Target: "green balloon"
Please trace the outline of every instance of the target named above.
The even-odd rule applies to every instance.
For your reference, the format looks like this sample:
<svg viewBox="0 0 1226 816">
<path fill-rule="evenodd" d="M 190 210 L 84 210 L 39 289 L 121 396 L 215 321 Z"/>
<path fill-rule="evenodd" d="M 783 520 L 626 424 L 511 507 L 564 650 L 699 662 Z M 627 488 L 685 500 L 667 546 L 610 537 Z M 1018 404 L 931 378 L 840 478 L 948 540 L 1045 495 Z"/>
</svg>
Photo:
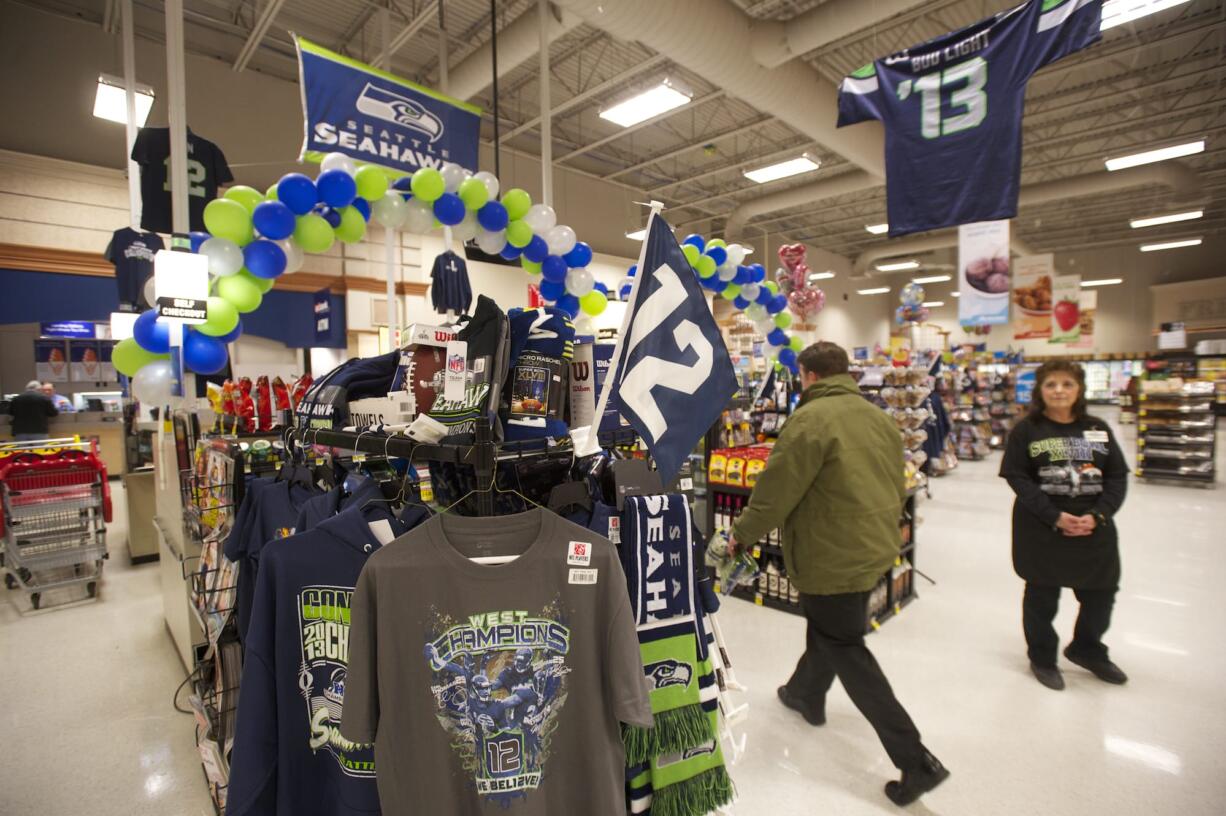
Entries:
<svg viewBox="0 0 1226 816">
<path fill-rule="evenodd" d="M 265 195 L 265 199 L 271 201 L 279 201 L 276 182 L 267 189 Z"/>
<path fill-rule="evenodd" d="M 779 292 L 779 286 L 777 282 L 772 280 L 768 280 L 762 284 L 771 291 L 772 295 L 777 295 Z"/>
<path fill-rule="evenodd" d="M 542 272 L 541 263 L 531 261 L 525 257 L 521 256 L 521 264 L 526 271 L 534 275 L 540 275 Z"/>
<path fill-rule="evenodd" d="M 459 195 L 468 210 L 478 210 L 488 202 L 489 198 L 488 190 L 482 182 L 475 178 L 470 178 L 462 182 L 458 190 Z"/>
<path fill-rule="evenodd" d="M 361 212 L 356 207 L 348 206 L 340 209 L 341 223 L 335 229 L 335 236 L 345 243 L 355 243 L 362 240 L 366 231 L 366 222 Z"/>
<path fill-rule="evenodd" d="M 707 241 L 706 246 L 706 250 L 715 247 L 719 247 L 726 248 L 727 246 L 726 242 L 723 239 L 715 238 Z"/>
<path fill-rule="evenodd" d="M 774 317 L 774 322 L 777 328 L 785 330 L 791 326 L 793 322 L 793 316 L 787 311 L 777 313 Z"/>
<path fill-rule="evenodd" d="M 207 303 L 207 319 L 204 324 L 196 326 L 196 330 L 203 334 L 216 337 L 228 334 L 238 325 L 239 313 L 235 305 L 225 298 L 218 296 L 209 296 Z"/>
<path fill-rule="evenodd" d="M 112 351 L 112 362 L 116 370 L 128 377 L 133 376 L 138 370 L 154 360 L 170 358 L 168 354 L 156 354 L 149 352 L 143 348 L 132 338 L 126 338 L 115 345 Z"/>
<path fill-rule="evenodd" d="M 293 239 L 304 251 L 315 254 L 326 252 L 334 244 L 335 234 L 332 228 L 324 218 L 317 214 L 308 214 L 298 217 L 293 235 Z"/>
<path fill-rule="evenodd" d="M 354 177 L 358 196 L 369 201 L 375 201 L 383 197 L 389 187 L 387 176 L 381 168 L 371 165 L 366 165 L 361 167 L 355 172 Z"/>
<path fill-rule="evenodd" d="M 592 290 L 580 298 L 580 305 L 583 312 L 592 316 L 596 316 L 604 312 L 608 304 L 607 296 L 598 290 Z"/>
<path fill-rule="evenodd" d="M 250 242 L 254 236 L 250 212 L 243 203 L 227 198 L 220 198 L 209 202 L 204 209 L 203 218 L 206 229 L 212 236 L 225 238 L 242 246 Z"/>
<path fill-rule="evenodd" d="M 708 278 L 716 273 L 717 266 L 714 259 L 705 255 L 701 255 L 698 259 L 695 267 L 701 277 Z"/>
<path fill-rule="evenodd" d="M 231 303 L 239 313 L 247 313 L 255 310 L 260 306 L 263 294 L 258 286 L 253 282 L 254 276 L 233 275 L 224 277 L 218 279 L 215 287 L 217 296 Z"/>
<path fill-rule="evenodd" d="M 803 340 L 798 336 L 793 336 L 791 339 L 789 344 L 790 348 L 798 353 L 804 350 L 805 346 Z"/>
<path fill-rule="evenodd" d="M 511 221 L 521 219 L 525 216 L 532 205 L 532 200 L 527 192 L 519 188 L 512 188 L 503 195 L 501 202 L 507 210 L 508 216 Z"/>
<path fill-rule="evenodd" d="M 725 289 L 720 292 L 721 296 L 730 301 L 734 300 L 737 295 L 739 295 L 741 287 L 738 285 L 729 283 Z"/>
<path fill-rule="evenodd" d="M 432 168 L 420 168 L 413 174 L 410 184 L 414 197 L 426 202 L 431 203 L 439 198 L 445 191 L 445 182 L 440 172 Z"/>
<path fill-rule="evenodd" d="M 237 202 L 243 206 L 249 213 L 253 213 L 256 206 L 265 200 L 265 196 L 255 189 L 249 186 L 243 185 L 237 185 L 228 189 L 224 195 L 224 198 Z"/>
<path fill-rule="evenodd" d="M 236 275 L 230 277 L 239 277 L 249 281 L 258 289 L 261 294 L 265 294 L 273 288 L 275 282 L 274 279 L 268 279 L 259 277 L 252 275 L 245 267 Z"/>
<path fill-rule="evenodd" d="M 699 261 L 702 256 L 697 247 L 691 244 L 686 244 L 681 247 L 683 252 L 683 253 L 692 267 L 696 267 Z"/>
<path fill-rule="evenodd" d="M 517 248 L 523 248 L 529 244 L 533 236 L 533 232 L 531 227 L 526 223 L 521 220 L 513 220 L 508 225 L 506 233 L 507 242 Z"/>
</svg>

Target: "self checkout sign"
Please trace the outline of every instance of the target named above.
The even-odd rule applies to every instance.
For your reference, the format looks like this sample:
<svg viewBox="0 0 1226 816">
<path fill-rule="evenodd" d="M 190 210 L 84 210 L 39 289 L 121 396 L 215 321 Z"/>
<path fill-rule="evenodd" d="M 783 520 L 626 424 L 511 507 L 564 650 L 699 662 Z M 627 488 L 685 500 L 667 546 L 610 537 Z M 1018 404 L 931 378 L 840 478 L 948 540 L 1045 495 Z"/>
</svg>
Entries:
<svg viewBox="0 0 1226 816">
<path fill-rule="evenodd" d="M 204 323 L 207 319 L 207 302 L 209 285 L 207 256 L 192 253 L 161 250 L 155 255 L 155 299 L 159 316 L 169 320 L 191 325 Z"/>
</svg>

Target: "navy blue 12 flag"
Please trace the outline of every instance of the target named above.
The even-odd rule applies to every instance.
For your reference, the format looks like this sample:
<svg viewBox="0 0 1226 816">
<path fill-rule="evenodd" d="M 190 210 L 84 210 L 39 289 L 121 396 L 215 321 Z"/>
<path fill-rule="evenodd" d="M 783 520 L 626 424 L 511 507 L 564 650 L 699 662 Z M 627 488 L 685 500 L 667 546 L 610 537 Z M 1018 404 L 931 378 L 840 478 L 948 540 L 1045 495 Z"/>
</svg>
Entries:
<svg viewBox="0 0 1226 816">
<path fill-rule="evenodd" d="M 625 418 L 645 440 L 665 484 L 672 480 L 691 451 L 718 417 L 739 387 L 727 348 L 691 266 L 664 219 L 654 212 L 648 227 L 636 290 L 629 308 L 630 313 L 615 353 L 616 375 L 605 387 Z"/>
</svg>

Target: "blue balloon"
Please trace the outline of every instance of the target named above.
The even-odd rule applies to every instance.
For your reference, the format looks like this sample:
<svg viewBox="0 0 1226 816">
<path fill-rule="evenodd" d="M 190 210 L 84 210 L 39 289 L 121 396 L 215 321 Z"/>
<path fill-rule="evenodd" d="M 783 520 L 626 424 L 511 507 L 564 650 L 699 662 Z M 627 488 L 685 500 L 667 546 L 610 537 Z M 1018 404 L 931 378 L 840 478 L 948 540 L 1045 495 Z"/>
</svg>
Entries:
<svg viewBox="0 0 1226 816">
<path fill-rule="evenodd" d="M 750 267 L 753 272 L 752 282 L 760 283 L 766 279 L 767 273 L 765 267 L 761 264 L 754 264 Z"/>
<path fill-rule="evenodd" d="M 778 356 L 779 362 L 790 369 L 792 366 L 797 364 L 797 353 L 792 348 L 788 347 L 781 350 Z"/>
<path fill-rule="evenodd" d="M 766 306 L 775 296 L 770 289 L 765 286 L 760 287 L 756 302 L 761 305 Z"/>
<path fill-rule="evenodd" d="M 447 226 L 454 226 L 462 222 L 466 214 L 466 208 L 462 199 L 454 193 L 443 193 L 433 204 L 433 210 L 436 218 L 443 224 Z"/>
<path fill-rule="evenodd" d="M 635 277 L 637 273 L 638 269 L 637 264 L 630 267 L 627 273 L 628 277 Z"/>
<path fill-rule="evenodd" d="M 407 192 L 411 191 L 411 176 L 402 176 L 393 181 L 390 186 L 394 189 L 403 192 Z"/>
<path fill-rule="evenodd" d="M 789 372 L 794 376 L 799 376 L 799 367 L 797 362 L 793 362 L 792 364 L 786 366 Z"/>
<path fill-rule="evenodd" d="M 216 338 L 219 342 L 226 344 L 234 342 L 243 334 L 243 329 L 241 317 L 234 329 L 230 333 Z"/>
<path fill-rule="evenodd" d="M 704 253 L 715 261 L 717 267 L 723 265 L 727 259 L 727 252 L 725 248 L 716 246 L 717 247 L 712 247 Z"/>
<path fill-rule="evenodd" d="M 159 321 L 156 309 L 151 309 L 144 312 L 138 317 L 133 326 L 133 337 L 139 346 L 150 353 L 159 354 L 168 353 L 170 346 L 169 324 Z"/>
<path fill-rule="evenodd" d="M 372 214 L 370 202 L 360 197 L 354 199 L 352 206 L 361 213 L 365 221 L 369 222 Z"/>
<path fill-rule="evenodd" d="M 721 292 L 728 286 L 728 282 L 720 279 L 716 276 L 712 276 L 707 279 L 699 279 L 708 281 L 707 287 L 716 293 Z"/>
<path fill-rule="evenodd" d="M 551 302 L 557 301 L 560 298 L 565 295 L 565 287 L 564 283 L 545 280 L 540 283 L 539 288 L 540 293 L 543 298 Z"/>
<path fill-rule="evenodd" d="M 565 312 L 573 319 L 577 316 L 580 310 L 580 303 L 579 298 L 571 294 L 565 294 L 557 299 L 556 306 Z"/>
<path fill-rule="evenodd" d="M 734 306 L 739 310 L 744 310 L 750 305 L 750 301 L 746 299 L 741 295 L 737 295 L 733 301 Z"/>
<path fill-rule="evenodd" d="M 509 243 L 507 243 L 499 253 L 501 257 L 507 260 L 517 260 L 523 253 L 523 249 L 516 247 Z"/>
<path fill-rule="evenodd" d="M 258 239 L 243 247 L 244 265 L 254 276 L 267 279 L 272 279 L 278 277 L 285 271 L 287 260 L 284 252 L 281 247 L 267 239 Z"/>
<path fill-rule="evenodd" d="M 619 291 L 619 298 L 624 301 L 628 299 L 631 293 L 632 289 L 632 284 L 624 284 Z"/>
<path fill-rule="evenodd" d="M 479 224 L 487 230 L 495 232 L 506 228 L 509 222 L 509 218 L 506 208 L 498 201 L 489 201 L 478 210 L 477 217 Z"/>
<path fill-rule="evenodd" d="M 315 183 L 306 175 L 299 173 L 286 174 L 277 184 L 277 197 L 279 201 L 287 206 L 295 215 L 304 215 L 310 212 L 319 200 Z"/>
<path fill-rule="evenodd" d="M 599 281 L 595 281 L 593 288 L 598 291 L 599 291 L 603 294 L 608 295 L 610 290 L 606 285 Z"/>
<path fill-rule="evenodd" d="M 789 342 L 789 337 L 783 329 L 776 328 L 769 333 L 766 338 L 770 344 L 777 346 L 786 346 Z"/>
<path fill-rule="evenodd" d="M 682 242 L 683 246 L 687 244 L 695 246 L 701 254 L 705 248 L 705 241 L 700 234 L 690 234 L 685 237 Z"/>
<path fill-rule="evenodd" d="M 342 219 L 339 210 L 325 205 L 318 211 L 322 216 L 333 229 L 339 227 Z"/>
<path fill-rule="evenodd" d="M 266 201 L 256 206 L 253 213 L 252 220 L 256 230 L 264 237 L 273 240 L 280 240 L 290 237 L 295 229 L 296 217 L 293 211 L 287 206 L 279 201 Z"/>
<path fill-rule="evenodd" d="M 547 281 L 551 281 L 560 283 L 564 283 L 568 268 L 565 261 L 561 257 L 553 255 L 548 255 L 542 263 L 542 276 Z"/>
<path fill-rule="evenodd" d="M 317 177 L 316 184 L 319 200 L 335 208 L 340 208 L 351 204 L 357 193 L 356 184 L 352 176 L 340 169 L 332 169 L 323 172 Z"/>
<path fill-rule="evenodd" d="M 767 309 L 770 314 L 776 314 L 783 311 L 788 306 L 788 300 L 786 295 L 781 294 L 775 295 L 767 305 Z"/>
<path fill-rule="evenodd" d="M 201 231 L 193 231 L 189 233 L 191 252 L 195 253 L 198 252 L 200 245 L 211 237 L 209 233 Z"/>
<path fill-rule="evenodd" d="M 532 239 L 523 249 L 522 254 L 530 261 L 536 263 L 542 263 L 549 254 L 547 242 L 539 235 L 533 235 Z M 573 265 L 567 261 L 568 267 Z"/>
<path fill-rule="evenodd" d="M 580 241 L 575 244 L 574 248 L 563 257 L 569 267 L 574 268 L 580 268 L 588 266 L 592 260 L 593 254 L 591 247 L 587 244 Z"/>
<path fill-rule="evenodd" d="M 190 330 L 184 340 L 183 351 L 183 359 L 188 368 L 197 373 L 206 375 L 217 373 L 225 367 L 228 357 L 226 346 L 218 339 Z"/>
<path fill-rule="evenodd" d="M 743 286 L 753 281 L 753 271 L 749 267 L 743 266 L 739 266 L 736 271 L 736 275 L 733 279 L 733 283 Z"/>
</svg>

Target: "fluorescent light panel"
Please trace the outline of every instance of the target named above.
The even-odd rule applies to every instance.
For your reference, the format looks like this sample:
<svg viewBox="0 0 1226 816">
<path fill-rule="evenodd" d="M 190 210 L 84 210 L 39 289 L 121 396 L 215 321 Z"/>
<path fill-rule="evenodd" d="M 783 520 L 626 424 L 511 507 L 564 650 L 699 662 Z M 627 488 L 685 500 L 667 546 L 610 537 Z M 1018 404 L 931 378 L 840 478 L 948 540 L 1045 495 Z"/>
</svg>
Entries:
<svg viewBox="0 0 1226 816">
<path fill-rule="evenodd" d="M 1146 164 L 1197 154 L 1205 151 L 1205 140 L 1198 141 L 1164 147 L 1129 155 L 1107 159 L 1105 163 L 1108 171 L 1113 171 Z"/>
<path fill-rule="evenodd" d="M 106 74 L 99 74 L 93 113 L 95 117 L 101 118 L 121 124 L 127 124 L 127 110 L 126 91 L 123 80 Z M 154 101 L 154 91 L 150 86 L 134 82 L 135 98 L 135 125 L 143 128 Z"/>
<path fill-rule="evenodd" d="M 1159 251 L 1200 245 L 1202 242 L 1202 238 L 1198 237 L 1197 238 L 1178 240 L 1166 242 L 1147 244 L 1140 245 L 1140 251 L 1144 252 Z"/>
<path fill-rule="evenodd" d="M 629 127 L 689 103 L 691 96 L 678 90 L 665 81 L 654 87 L 600 112 L 599 116 L 622 127 Z"/>
<path fill-rule="evenodd" d="M 810 280 L 820 280 L 831 279 L 835 277 L 835 273 L 827 271 L 823 272 L 817 273 L 812 273 L 808 276 Z"/>
<path fill-rule="evenodd" d="M 914 278 L 911 281 L 916 284 L 926 284 L 947 282 L 953 279 L 950 275 L 936 275 L 924 277 Z"/>
<path fill-rule="evenodd" d="M 961 296 L 961 295 L 960 291 L 956 291 L 952 293 L 951 294 L 952 297 L 957 298 Z"/>
<path fill-rule="evenodd" d="M 891 292 L 890 287 L 881 287 L 877 288 L 860 289 L 856 291 L 858 295 L 868 295 L 885 294 Z"/>
<path fill-rule="evenodd" d="M 912 260 L 907 261 L 883 264 L 877 264 L 875 268 L 879 271 L 884 272 L 902 271 L 919 268 L 919 262 Z"/>
<path fill-rule="evenodd" d="M 802 156 L 753 170 L 742 172 L 745 177 L 757 183 L 764 183 L 816 170 L 820 167 L 820 163 L 803 154 Z"/>
<path fill-rule="evenodd" d="M 1203 217 L 1203 210 L 1196 210 L 1187 212 L 1130 220 L 1130 227 L 1135 229 L 1165 224 L 1198 219 Z"/>
<path fill-rule="evenodd" d="M 869 233 L 876 235 L 884 234 L 888 232 L 889 227 L 888 223 L 881 223 L 883 224 L 866 225 L 865 228 Z"/>
<path fill-rule="evenodd" d="M 1187 3 L 1190 0 L 1108 0 L 1103 4 L 1102 19 L 1100 30 L 1106 30 L 1161 11 Z"/>
<path fill-rule="evenodd" d="M 921 306 L 929 308 L 941 307 L 945 305 L 945 301 L 930 301 L 926 302 L 923 302 Z"/>
<path fill-rule="evenodd" d="M 1124 282 L 1122 278 L 1110 278 L 1108 279 L 1102 279 L 1082 281 L 1080 285 L 1084 288 L 1114 285 Z"/>
</svg>

